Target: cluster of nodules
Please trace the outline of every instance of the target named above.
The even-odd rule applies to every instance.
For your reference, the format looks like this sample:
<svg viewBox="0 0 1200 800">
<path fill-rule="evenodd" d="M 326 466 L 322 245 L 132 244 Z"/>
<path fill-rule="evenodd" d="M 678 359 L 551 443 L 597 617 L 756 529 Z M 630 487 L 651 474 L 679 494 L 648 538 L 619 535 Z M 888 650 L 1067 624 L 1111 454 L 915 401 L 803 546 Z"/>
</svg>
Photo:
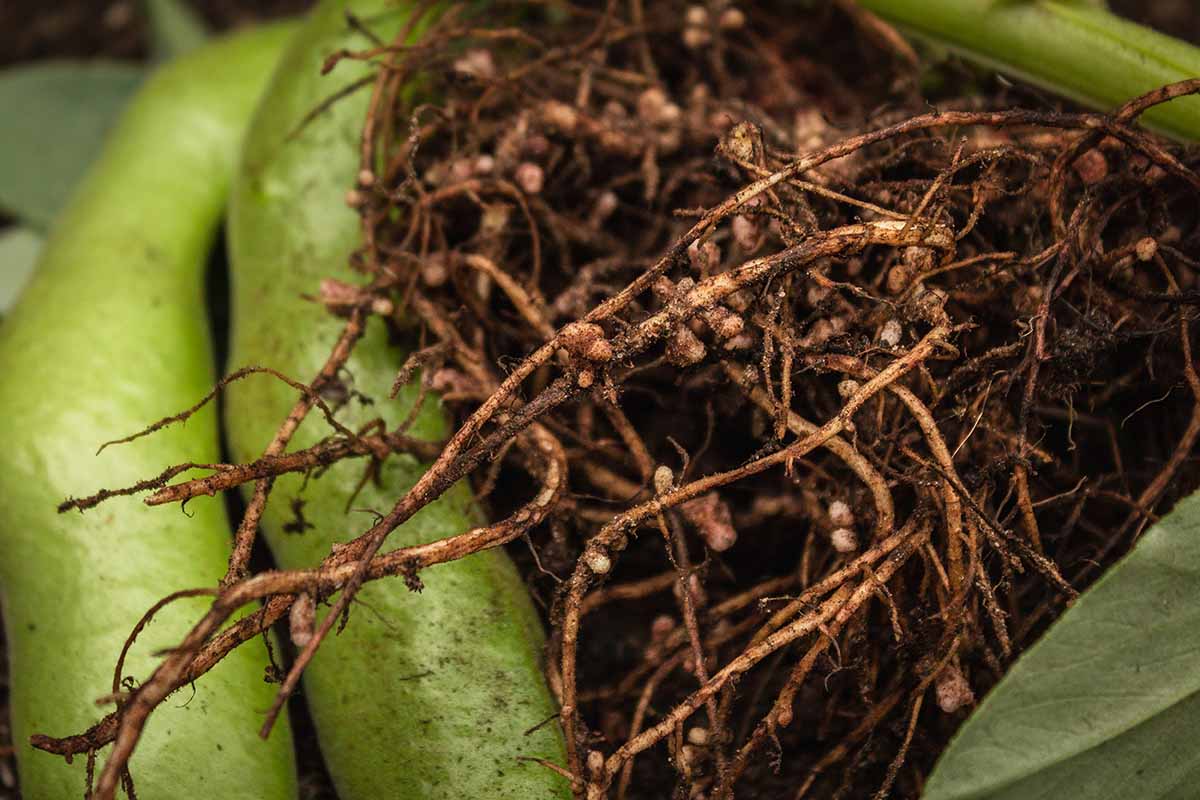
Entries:
<svg viewBox="0 0 1200 800">
<path fill-rule="evenodd" d="M 557 349 L 520 389 L 527 403 L 559 376 L 568 378 L 574 398 L 540 419 L 567 448 L 571 484 L 549 534 L 568 556 L 549 568 L 560 577 L 573 569 L 574 553 L 592 587 L 629 576 L 620 569 L 655 546 L 656 569 L 677 568 L 678 614 L 647 611 L 637 649 L 647 672 L 684 646 L 697 627 L 707 653 L 698 665 L 688 652 L 678 663 L 693 679 L 723 662 L 745 642 L 730 632 L 738 616 L 713 612 L 725 593 L 747 590 L 746 573 L 777 574 L 803 556 L 806 581 L 870 555 L 882 515 L 844 463 L 820 450 L 766 478 L 750 477 L 695 494 L 681 490 L 698 476 L 738 469 L 761 448 L 785 446 L 798 431 L 780 425 L 792 410 L 819 425 L 861 392 L 865 374 L 826 371 L 815 359 L 830 352 L 879 368 L 905 353 L 926 326 L 946 323 L 947 293 L 927 283 L 944 254 L 927 247 L 886 247 L 810 262 L 800 271 L 751 283 L 706 301 L 706 287 L 827 229 L 881 219 L 877 213 L 781 184 L 715 220 L 615 315 L 588 316 L 635 281 L 701 217 L 746 185 L 778 169 L 794 153 L 814 150 L 843 138 L 811 106 L 773 107 L 771 119 L 750 105 L 755 78 L 738 73 L 739 96 L 729 95 L 712 75 L 710 55 L 748 31 L 750 5 L 671 5 L 674 15 L 645 3 L 665 51 L 651 48 L 667 81 L 647 72 L 635 40 L 584 51 L 573 61 L 535 66 L 545 47 L 513 62 L 505 49 L 482 44 L 456 49 L 443 104 L 424 118 L 406 182 L 393 182 L 400 213 L 381 219 L 377 239 L 384 260 L 411 269 L 409 284 L 452 322 L 474 361 L 502 374 L 555 336 Z M 936 483 L 897 451 L 922 446 L 895 399 L 883 392 L 840 431 L 901 505 L 937 508 Z M 713 421 L 711 439 L 736 434 L 754 440 L 740 449 L 705 444 L 702 434 L 675 442 L 629 399 L 685 391 L 700 399 L 689 412 L 701 419 L 705 402 L 750 418 Z M 856 154 L 803 173 L 808 184 L 869 199 L 909 214 L 937 171 L 925 169 L 911 185 L 857 192 L 846 185 L 873 168 L 866 154 Z M 685 774 L 708 774 L 729 733 L 689 724 L 672 752 Z M 647 499 L 659 501 L 664 513 L 643 523 L 667 538 L 668 564 L 656 538 L 635 552 L 631 535 L 602 540 L 596 533 Z M 753 558 L 759 528 L 773 536 L 784 523 L 799 530 L 794 551 L 763 556 L 780 564 L 753 565 L 731 582 L 723 565 Z M 463 417 L 487 394 L 450 359 L 434 372 L 433 389 L 467 402 Z M 939 709 L 951 714 L 972 703 L 971 685 L 954 664 L 943 671 L 934 688 Z M 622 345 L 649 319 L 667 319 L 652 346 L 628 356 Z M 627 716 L 613 709 L 603 734 L 614 742 L 630 736 Z M 326 304 L 350 308 L 362 301 L 343 287 L 330 286 Z M 672 554 L 671 530 L 689 533 L 682 557 Z M 588 753 L 585 766 L 597 774 L 603 765 L 599 751 Z M 768 92 L 773 72 L 764 56 L 759 77 Z M 766 595 L 746 613 L 770 611 Z M 793 592 L 765 582 L 764 595 Z M 728 379 L 733 370 L 748 376 L 743 387 Z M 744 40 L 736 58 L 754 57 Z M 944 194 L 925 217 L 937 219 Z M 671 45 L 676 63 L 660 63 Z M 367 174 L 356 193 L 377 181 Z"/>
<path fill-rule="evenodd" d="M 552 184 L 567 159 L 588 150 L 587 158 L 620 158 L 640 166 L 645 160 L 669 158 L 700 142 L 710 151 L 713 140 L 744 116 L 736 97 L 723 103 L 709 81 L 693 78 L 686 87 L 669 86 L 644 74 L 627 36 L 615 50 L 598 46 L 570 61 L 550 60 L 542 71 L 528 68 L 539 52 L 514 48 L 518 56 L 496 44 L 503 35 L 469 46 L 438 74 L 446 81 L 439 113 L 447 125 L 432 124 L 418 145 L 417 171 L 420 182 L 431 190 L 477 181 L 503 181 L 530 197 L 561 194 Z M 736 42 L 742 49 L 749 43 L 740 37 L 747 25 L 745 13 L 734 3 L 716 2 L 700 5 L 648 4 L 647 13 L 656 17 L 645 25 L 677 31 L 677 57 L 706 72 L 710 47 Z M 594 228 L 602 225 L 622 204 L 621 192 L 610 188 L 586 193 L 587 211 L 580 220 Z M 645 201 L 653 200 L 659 187 L 651 176 L 643 188 Z M 366 200 L 361 187 L 351 191 L 347 203 L 357 207 Z M 487 93 L 484 119 L 478 112 L 481 93 Z M 743 238 L 751 235 L 743 219 L 736 227 Z M 560 92 L 568 78 L 581 85 Z M 520 86 L 506 97 L 510 81 Z M 452 148 L 439 146 L 453 139 Z M 662 57 L 655 41 L 655 57 Z M 398 124 L 410 124 L 406 115 Z"/>
<path fill-rule="evenodd" d="M 747 108 L 747 95 L 720 90 L 712 72 L 709 47 L 752 57 L 746 11 L 731 2 L 647 7 L 654 59 L 679 59 L 660 68 L 685 75 L 668 82 L 648 73 L 634 40 L 582 52 L 575 61 L 536 67 L 539 49 L 516 57 L 490 39 L 458 49 L 446 76 L 445 99 L 421 128 L 397 139 L 399 148 L 409 148 L 409 208 L 400 225 L 385 221 L 381 238 L 403 239 L 418 287 L 454 317 L 466 342 L 490 362 L 519 359 L 557 331 L 556 366 L 569 369 L 579 389 L 605 388 L 607 397 L 619 401 L 619 374 L 630 365 L 613 353 L 617 336 L 652 312 L 687 306 L 651 353 L 686 376 L 705 366 L 760 361 L 767 329 L 793 349 L 814 350 L 851 331 L 861 316 L 859 307 L 829 286 L 806 282 L 747 287 L 692 308 L 691 294 L 705 282 L 797 241 L 816 221 L 811 208 L 802 224 L 793 196 L 776 193 L 754 196 L 687 246 L 683 257 L 614 318 L 599 324 L 584 319 L 600 302 L 618 293 L 691 225 L 695 217 L 675 217 L 675 209 L 711 208 L 779 162 L 781 151 L 820 147 L 841 137 L 809 104 L 774 110 L 774 122 Z M 674 506 L 680 520 L 714 552 L 728 551 L 739 539 L 727 491 L 713 490 Z M 824 530 L 834 551 L 846 555 L 860 549 L 861 524 L 852 512 L 853 495 L 827 500 Z M 910 248 L 888 273 L 887 290 L 909 302 L 923 292 L 920 277 L 933 258 L 928 248 Z M 433 388 L 460 397 L 479 398 L 479 386 L 452 365 L 434 372 Z M 871 343 L 887 351 L 899 348 L 906 332 L 899 314 L 871 320 Z M 838 184 L 861 165 L 853 156 L 812 170 L 804 179 L 824 185 Z M 739 91 L 754 88 L 754 70 L 770 92 L 770 58 L 755 64 L 740 63 Z M 467 262 L 478 255 L 487 259 L 520 284 L 520 309 L 512 289 Z M 609 555 L 587 552 L 590 571 L 605 575 L 612 567 Z M 851 280 L 868 267 L 861 257 L 839 266 Z M 859 385 L 848 378 L 837 389 L 845 400 Z M 372 174 L 360 176 L 360 190 L 376 184 Z M 565 414 L 558 422 L 572 428 L 577 422 Z"/>
</svg>

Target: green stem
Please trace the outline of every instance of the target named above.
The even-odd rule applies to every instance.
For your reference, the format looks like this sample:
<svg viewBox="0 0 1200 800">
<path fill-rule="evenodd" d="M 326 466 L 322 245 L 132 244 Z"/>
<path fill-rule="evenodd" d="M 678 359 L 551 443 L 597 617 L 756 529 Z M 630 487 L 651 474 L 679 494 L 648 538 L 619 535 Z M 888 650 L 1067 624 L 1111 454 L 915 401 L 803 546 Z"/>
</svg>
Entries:
<svg viewBox="0 0 1200 800">
<path fill-rule="evenodd" d="M 1093 107 L 1111 111 L 1127 100 L 1166 84 L 1200 76 L 1200 48 L 1123 19 L 1090 3 L 1054 0 L 859 0 L 860 5 L 911 33 L 943 45 L 975 61 Z M 1147 125 L 1178 139 L 1200 140 L 1200 96 L 1175 99 L 1144 114 Z"/>
<path fill-rule="evenodd" d="M 32 280 L 0 332 L 0 583 L 10 660 L 12 728 L 23 797 L 56 799 L 83 796 L 87 758 L 72 762 L 29 747 L 31 734 L 66 736 L 86 730 L 104 711 L 94 701 L 112 693 L 112 669 L 127 636 L 147 608 L 166 595 L 186 587 L 213 586 L 224 572 L 230 548 L 230 529 L 220 499 L 201 498 L 182 513 L 147 508 L 138 497 L 118 497 L 85 514 L 55 512 L 61 500 L 135 482 L 178 462 L 219 460 L 217 414 L 207 409 L 174 429 L 96 454 L 98 444 L 132 433 L 195 402 L 213 383 L 213 359 L 204 301 L 204 271 L 223 210 L 241 136 L 291 26 L 271 26 L 208 45 L 158 71 L 140 90 L 54 229 Z M 296 786 L 290 736 L 285 724 L 265 743 L 255 735 L 260 713 L 273 695 L 261 679 L 266 650 L 258 641 L 237 651 L 153 716 L 130 764 L 139 796 L 146 800 L 174 798 L 295 798 Z M 123 674 L 142 678 L 160 661 L 154 651 L 176 644 L 211 602 L 193 597 L 165 607 L 131 649 Z"/>
<path fill-rule="evenodd" d="M 544 636 L 526 587 L 507 555 L 497 548 L 423 571 L 424 591 L 414 594 L 397 578 L 369 583 L 358 594 L 346 629 L 326 639 L 303 675 L 304 689 L 324 758 L 339 794 L 345 800 L 549 799 L 569 796 L 568 781 L 540 765 L 519 760 L 523 755 L 564 763 L 563 741 L 556 722 L 539 726 L 557 711 L 543 678 L 540 662 Z M 413 5 L 379 0 L 323 0 L 283 58 L 246 139 L 242 168 L 232 191 L 229 230 L 233 292 L 232 365 L 263 364 L 305 381 L 318 374 L 346 323 L 301 296 L 316 293 L 323 278 L 362 281 L 349 269 L 350 257 L 362 243 L 360 220 L 343 199 L 359 173 L 359 142 L 371 94 L 369 87 L 322 106 L 340 90 L 374 74 L 372 65 L 346 59 L 324 77 L 320 68 L 329 52 L 370 47 L 370 40 L 346 24 L 347 12 L 368 21 L 377 37 L 389 42 L 405 24 Z M 362 509 L 388 510 L 428 468 L 406 454 L 382 462 L 376 478 L 362 487 L 363 461 L 343 461 L 311 477 L 293 474 L 277 478 L 260 526 L 279 567 L 309 569 L 372 522 Z M 373 317 L 341 374 L 356 391 L 376 400 L 369 406 L 353 400 L 338 410 L 339 421 L 355 429 L 382 415 L 390 430 L 407 417 L 416 394 L 414 383 L 392 402 L 389 389 L 413 342 L 393 340 L 382 320 Z M 229 387 L 225 425 L 235 459 L 246 462 L 260 455 L 295 402 L 296 392 L 275 380 L 251 380 Z M 468 530 L 482 520 L 468 486 L 460 483 L 392 533 L 387 548 L 424 543 Z M 436 399 L 427 401 L 408 434 L 434 440 L 447 436 L 448 420 Z M 294 435 L 292 449 L 311 446 L 331 434 L 320 415 L 310 414 Z M 296 533 L 297 508 L 312 528 Z"/>
</svg>

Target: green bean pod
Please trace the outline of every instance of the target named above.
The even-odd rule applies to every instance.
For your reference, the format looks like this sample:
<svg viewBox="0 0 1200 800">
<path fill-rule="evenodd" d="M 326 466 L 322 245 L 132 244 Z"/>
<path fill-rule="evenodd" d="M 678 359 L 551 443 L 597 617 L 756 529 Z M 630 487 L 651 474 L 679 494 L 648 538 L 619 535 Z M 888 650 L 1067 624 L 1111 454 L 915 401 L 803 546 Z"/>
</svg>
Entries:
<svg viewBox="0 0 1200 800">
<path fill-rule="evenodd" d="M 181 426 L 96 454 L 97 444 L 130 434 L 193 403 L 213 385 L 213 359 L 205 309 L 204 274 L 245 126 L 291 26 L 272 26 L 212 44 L 159 70 L 136 96 L 57 225 L 32 281 L 0 331 L 0 587 L 10 658 L 12 726 L 23 797 L 35 800 L 81 797 L 85 789 L 85 758 L 73 762 L 30 748 L 30 734 L 71 735 L 87 729 L 102 712 L 94 701 L 111 694 L 114 663 L 128 634 L 151 604 L 181 588 L 215 585 L 224 572 L 230 548 L 230 529 L 220 500 L 198 499 L 183 512 L 147 508 L 138 497 L 119 497 L 85 513 L 56 514 L 59 501 L 150 477 L 171 463 L 220 461 L 216 413 L 203 411 Z M 193 687 L 174 696 L 153 715 L 130 764 L 139 797 L 145 800 L 197 797 L 263 799 L 296 797 L 296 779 L 287 725 L 265 742 L 256 737 L 260 714 L 272 697 L 263 680 L 265 648 L 257 641 L 235 652 Z M 176 644 L 210 604 L 206 597 L 168 605 L 136 641 L 123 674 L 143 679 L 160 660 L 153 652 Z"/>
<path fill-rule="evenodd" d="M 342 800 L 389 798 L 540 798 L 568 796 L 567 781 L 538 764 L 517 760 L 521 756 L 564 761 L 561 733 L 550 719 L 556 710 L 543 679 L 540 662 L 544 635 L 523 583 L 504 552 L 490 551 L 421 572 L 426 587 L 418 596 L 396 578 L 364 586 L 345 631 L 324 641 L 305 673 L 303 685 L 326 762 Z M 327 100 L 371 72 L 362 62 L 344 60 L 325 78 L 319 72 L 326 56 L 340 49 L 367 49 L 372 42 L 348 26 L 345 13 L 352 12 L 386 42 L 392 40 L 409 16 L 384 0 L 323 1 L 282 61 L 252 125 L 232 200 L 229 226 L 234 296 L 232 366 L 262 364 L 307 381 L 320 371 L 345 323 L 300 295 L 315 293 L 323 277 L 354 279 L 347 262 L 361 241 L 358 217 L 343 202 L 359 171 L 359 140 L 371 91 L 364 89 L 327 104 Z M 370 515 L 345 511 L 367 464 L 358 460 L 340 463 L 308 480 L 295 474 L 277 478 L 261 527 L 277 562 L 283 568 L 312 567 L 338 542 L 348 540 L 370 525 Z M 342 374 L 354 389 L 375 401 L 367 407 L 353 399 L 337 414 L 351 429 L 381 415 L 393 427 L 406 417 L 416 394 L 407 390 L 391 402 L 387 391 L 407 351 L 389 340 L 383 323 L 373 318 Z M 279 381 L 249 380 L 230 388 L 225 415 L 234 457 L 247 461 L 261 454 L 297 397 Z M 393 533 L 385 548 L 427 542 L 463 531 L 480 520 L 467 486 L 459 485 Z M 426 469 L 409 455 L 396 455 L 384 463 L 378 482 L 369 483 L 353 502 L 353 508 L 387 510 Z M 427 402 L 410 434 L 434 439 L 447 435 L 447 421 L 433 399 Z M 291 447 L 309 447 L 332 431 L 316 412 L 300 426 Z"/>
<path fill-rule="evenodd" d="M 1200 76 L 1200 48 L 1119 17 L 1093 3 L 1076 0 L 859 0 L 861 5 L 911 33 L 942 44 L 978 62 L 1093 107 L 1111 111 L 1124 102 L 1166 84 Z M 1178 98 L 1145 113 L 1146 124 L 1179 139 L 1200 140 L 1200 97 Z"/>
</svg>

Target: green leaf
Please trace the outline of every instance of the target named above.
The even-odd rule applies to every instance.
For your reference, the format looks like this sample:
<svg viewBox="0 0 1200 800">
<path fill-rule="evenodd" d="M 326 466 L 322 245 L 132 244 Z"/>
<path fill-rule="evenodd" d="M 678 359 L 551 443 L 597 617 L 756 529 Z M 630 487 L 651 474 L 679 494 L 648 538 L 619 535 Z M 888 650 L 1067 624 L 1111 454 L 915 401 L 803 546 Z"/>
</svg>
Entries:
<svg viewBox="0 0 1200 800">
<path fill-rule="evenodd" d="M 1111 569 L 1028 650 L 967 720 L 934 769 L 926 787 L 924 800 L 965 800 L 975 798 L 1082 800 L 1125 797 L 1152 800 L 1196 798 L 1200 771 L 1200 495 L 1192 495 L 1147 532 L 1132 553 Z"/>
<path fill-rule="evenodd" d="M 37 232 L 25 227 L 11 227 L 0 231 L 0 314 L 6 314 L 12 307 L 23 287 L 32 273 L 43 244 L 43 238 Z"/>
<path fill-rule="evenodd" d="M 205 42 L 209 37 L 207 25 L 192 9 L 180 0 L 145 0 L 145 6 L 151 29 L 151 36 L 156 56 L 161 59 L 177 56 L 194 49 Z"/>
<path fill-rule="evenodd" d="M 76 182 L 101 147 L 105 134 L 145 73 L 140 67 L 113 62 L 51 62 L 0 71 L 0 152 L 0 208 L 38 230 L 46 231 Z"/>
</svg>

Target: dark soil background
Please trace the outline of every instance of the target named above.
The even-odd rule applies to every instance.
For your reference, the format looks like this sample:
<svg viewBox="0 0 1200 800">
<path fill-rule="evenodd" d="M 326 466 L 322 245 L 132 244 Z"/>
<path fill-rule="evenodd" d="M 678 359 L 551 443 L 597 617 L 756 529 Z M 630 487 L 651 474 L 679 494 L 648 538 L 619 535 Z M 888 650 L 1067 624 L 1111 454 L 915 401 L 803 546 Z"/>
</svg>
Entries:
<svg viewBox="0 0 1200 800">
<path fill-rule="evenodd" d="M 83 59 L 99 57 L 142 60 L 148 56 L 147 26 L 140 3 L 130 0 L 103 3 L 98 0 L 3 0 L 0 4 L 0 67 L 44 59 Z M 1200 41 L 1200 8 L 1191 0 L 1110 0 L 1114 10 L 1130 18 L 1191 41 Z M 312 5 L 311 0 L 258 0 L 252 3 L 235 0 L 191 0 L 191 4 L 215 30 L 226 30 L 299 12 Z M 320 762 L 303 707 L 293 709 L 302 766 L 302 796 L 308 798 L 334 797 Z M 0 800 L 19 798 L 7 719 L 7 670 L 2 629 L 0 629 Z"/>
<path fill-rule="evenodd" d="M 80 58 L 103 57 L 141 60 L 148 55 L 147 27 L 141 4 L 135 0 L 104 2 L 97 0 L 65 0 L 61 2 L 42 2 L 38 0 L 7 0 L 0 8 L 0 65 L 52 58 Z M 313 5 L 312 0 L 192 0 L 188 3 L 216 30 L 224 30 L 297 13 Z"/>
<path fill-rule="evenodd" d="M 138 59 L 147 56 L 146 26 L 139 2 L 132 0 L 105 3 L 98 0 L 63 0 L 57 3 L 38 0 L 6 0 L 0 7 L 0 65 L 50 58 L 86 58 L 99 56 Z M 1200 42 L 1200 12 L 1191 0 L 1110 0 L 1110 6 L 1118 13 L 1188 40 Z M 313 0 L 190 0 L 189 5 L 196 9 L 215 29 L 222 30 L 295 13 L 311 6 Z"/>
</svg>

